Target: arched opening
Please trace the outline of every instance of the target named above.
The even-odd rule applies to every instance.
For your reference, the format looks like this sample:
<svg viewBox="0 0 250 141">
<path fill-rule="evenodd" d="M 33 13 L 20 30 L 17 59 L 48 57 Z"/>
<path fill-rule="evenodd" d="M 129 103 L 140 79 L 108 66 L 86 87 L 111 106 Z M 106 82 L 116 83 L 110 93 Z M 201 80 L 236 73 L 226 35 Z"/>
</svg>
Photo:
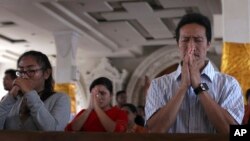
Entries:
<svg viewBox="0 0 250 141">
<path fill-rule="evenodd" d="M 166 74 L 168 74 L 176 70 L 178 66 L 178 63 L 174 64 L 164 69 L 164 70 L 157 74 L 155 78 L 160 77 Z"/>
</svg>

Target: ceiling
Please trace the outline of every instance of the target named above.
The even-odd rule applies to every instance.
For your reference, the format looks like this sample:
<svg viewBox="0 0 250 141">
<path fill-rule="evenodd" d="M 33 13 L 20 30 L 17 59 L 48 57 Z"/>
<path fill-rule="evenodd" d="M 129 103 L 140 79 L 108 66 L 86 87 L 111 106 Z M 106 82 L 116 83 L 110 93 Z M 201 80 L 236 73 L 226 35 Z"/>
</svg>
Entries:
<svg viewBox="0 0 250 141">
<path fill-rule="evenodd" d="M 174 29 L 181 16 L 190 12 L 199 12 L 205 14 L 213 21 L 213 15 L 222 13 L 221 0 L 0 0 L 0 63 L 15 62 L 19 55 L 28 50 L 32 49 L 42 51 L 52 58 L 56 59 L 56 50 L 54 36 L 56 33 L 64 31 L 72 31 L 79 34 L 79 38 L 77 54 L 77 61 L 89 57 L 134 57 L 142 55 L 145 48 L 154 48 L 171 45 L 175 44 L 174 35 Z"/>
</svg>

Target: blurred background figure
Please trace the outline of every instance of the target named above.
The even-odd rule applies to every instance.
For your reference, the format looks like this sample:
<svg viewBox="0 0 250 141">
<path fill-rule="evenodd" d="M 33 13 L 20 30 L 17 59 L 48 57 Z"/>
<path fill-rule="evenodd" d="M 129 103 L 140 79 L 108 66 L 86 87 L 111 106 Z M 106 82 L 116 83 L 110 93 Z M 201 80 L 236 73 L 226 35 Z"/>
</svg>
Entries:
<svg viewBox="0 0 250 141">
<path fill-rule="evenodd" d="M 16 70 L 12 69 L 7 69 L 4 74 L 3 83 L 4 89 L 9 92 L 11 89 L 12 89 L 14 80 L 17 78 L 16 74 Z M 3 100 L 6 95 L 4 96 L 3 96 L 1 100 Z"/>
<path fill-rule="evenodd" d="M 128 103 L 123 105 L 122 104 L 121 109 L 127 112 L 128 116 L 128 125 L 127 132 L 132 133 L 146 133 L 148 132 L 146 128 L 144 126 L 144 120 L 142 116 L 138 115 L 136 107 L 132 104 Z"/>
<path fill-rule="evenodd" d="M 138 107 L 137 105 L 137 109 L 138 115 L 139 115 L 144 118 L 142 119 L 145 119 L 145 109 L 144 111 L 145 106 L 141 105 L 139 105 Z"/>
<path fill-rule="evenodd" d="M 16 70 L 12 69 L 7 69 L 5 72 L 3 80 L 3 84 L 4 88 L 6 91 L 10 91 L 11 90 L 13 85 L 13 81 L 17 78 L 16 74 Z"/>
<path fill-rule="evenodd" d="M 127 102 L 127 95 L 125 90 L 120 90 L 122 91 L 118 91 L 116 94 L 116 98 L 117 106 L 120 107 L 124 104 L 128 103 Z"/>
<path fill-rule="evenodd" d="M 246 98 L 247 102 L 245 106 L 245 111 L 243 120 L 242 124 L 250 124 L 250 97 L 249 99 L 250 94 L 250 90 L 249 88 L 246 92 Z"/>
</svg>

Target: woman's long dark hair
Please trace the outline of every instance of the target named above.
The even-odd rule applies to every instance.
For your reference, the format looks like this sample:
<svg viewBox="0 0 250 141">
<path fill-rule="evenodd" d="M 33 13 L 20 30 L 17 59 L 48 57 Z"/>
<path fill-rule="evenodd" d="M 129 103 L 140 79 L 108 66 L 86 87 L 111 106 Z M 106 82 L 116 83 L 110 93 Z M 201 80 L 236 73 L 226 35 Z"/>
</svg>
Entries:
<svg viewBox="0 0 250 141">
<path fill-rule="evenodd" d="M 19 58 L 17 62 L 17 68 L 18 66 L 18 65 L 23 57 L 30 56 L 35 59 L 38 64 L 39 64 L 42 69 L 43 73 L 44 72 L 49 69 L 51 70 L 51 73 L 49 77 L 45 81 L 44 89 L 41 93 L 40 97 L 42 101 L 44 101 L 50 96 L 53 94 L 54 94 L 54 80 L 52 74 L 52 66 L 47 56 L 44 54 L 40 52 L 36 51 L 29 51 L 24 53 L 19 57 Z"/>
</svg>

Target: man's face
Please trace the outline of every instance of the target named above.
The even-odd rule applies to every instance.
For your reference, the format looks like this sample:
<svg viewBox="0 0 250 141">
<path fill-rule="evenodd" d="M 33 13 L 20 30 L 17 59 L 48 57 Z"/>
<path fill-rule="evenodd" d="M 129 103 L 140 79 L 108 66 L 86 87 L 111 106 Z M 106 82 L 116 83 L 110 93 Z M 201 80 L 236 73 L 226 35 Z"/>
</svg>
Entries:
<svg viewBox="0 0 250 141">
<path fill-rule="evenodd" d="M 207 50 L 210 46 L 210 42 L 207 41 L 206 35 L 206 31 L 205 27 L 195 23 L 191 23 L 191 24 L 184 25 L 180 30 L 180 37 L 178 43 L 178 44 L 181 54 L 182 59 L 183 59 L 185 55 L 191 52 L 193 55 L 195 60 L 204 61 L 205 61 L 207 52 Z"/>
<path fill-rule="evenodd" d="M 117 102 L 119 106 L 120 104 L 120 106 L 126 103 L 127 102 L 127 98 L 126 93 L 124 93 L 120 94 L 117 98 Z"/>
<path fill-rule="evenodd" d="M 3 82 L 4 88 L 6 91 L 10 91 L 12 87 L 13 83 L 13 81 L 16 79 L 14 79 L 9 75 L 11 74 L 5 74 L 4 79 L 3 77 Z"/>
</svg>

